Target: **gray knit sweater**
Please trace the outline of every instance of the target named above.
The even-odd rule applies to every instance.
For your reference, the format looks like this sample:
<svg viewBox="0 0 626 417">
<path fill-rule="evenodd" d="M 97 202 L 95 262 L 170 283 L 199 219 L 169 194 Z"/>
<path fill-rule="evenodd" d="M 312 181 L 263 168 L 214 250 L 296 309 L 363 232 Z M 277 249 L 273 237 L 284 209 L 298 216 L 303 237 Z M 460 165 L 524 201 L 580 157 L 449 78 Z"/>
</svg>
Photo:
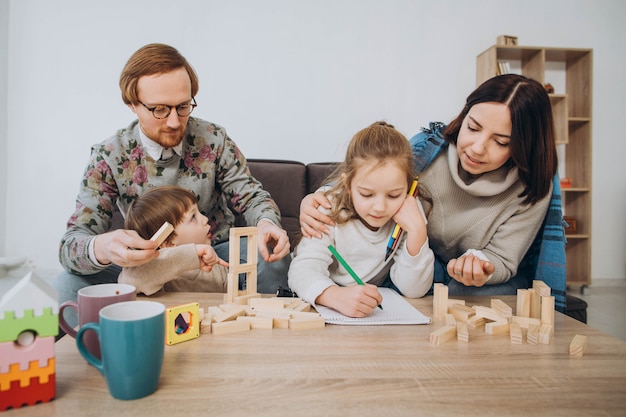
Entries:
<svg viewBox="0 0 626 417">
<path fill-rule="evenodd" d="M 533 205 L 524 205 L 519 195 L 523 190 L 523 186 L 518 177 L 517 168 L 511 169 L 505 167 L 482 175 L 473 181 L 460 176 L 459 159 L 455 145 L 450 145 L 447 150 L 435 159 L 432 164 L 420 174 L 420 183 L 423 190 L 420 197 L 428 216 L 428 235 L 431 248 L 444 262 L 463 255 L 469 248 L 479 250 L 495 265 L 495 272 L 488 283 L 494 284 L 508 281 L 517 271 L 518 266 L 537 233 L 546 214 L 550 200 L 550 192 L 540 201 Z M 433 206 L 428 202 L 428 195 L 434 202 Z"/>
</svg>

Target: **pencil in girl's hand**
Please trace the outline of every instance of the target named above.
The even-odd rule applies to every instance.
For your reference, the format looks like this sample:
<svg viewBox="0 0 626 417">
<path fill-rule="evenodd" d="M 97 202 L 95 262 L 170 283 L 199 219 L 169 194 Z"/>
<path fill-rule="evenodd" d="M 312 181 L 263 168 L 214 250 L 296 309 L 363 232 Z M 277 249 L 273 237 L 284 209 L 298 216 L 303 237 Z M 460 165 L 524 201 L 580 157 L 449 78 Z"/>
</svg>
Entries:
<svg viewBox="0 0 626 417">
<path fill-rule="evenodd" d="M 364 283 L 341 256 L 336 250 L 333 245 L 328 245 L 328 248 L 338 261 L 348 272 L 355 282 L 359 285 L 364 285 Z M 383 309 L 381 305 L 377 305 L 381 310 Z"/>
<path fill-rule="evenodd" d="M 393 229 L 387 245 L 386 251 L 385 260 L 386 261 L 396 247 L 399 241 L 402 232 L 402 228 L 397 224 L 396 224 Z M 418 185 L 418 176 L 415 177 L 409 190 L 408 194 L 416 198 L 418 191 L 417 187 Z"/>
</svg>

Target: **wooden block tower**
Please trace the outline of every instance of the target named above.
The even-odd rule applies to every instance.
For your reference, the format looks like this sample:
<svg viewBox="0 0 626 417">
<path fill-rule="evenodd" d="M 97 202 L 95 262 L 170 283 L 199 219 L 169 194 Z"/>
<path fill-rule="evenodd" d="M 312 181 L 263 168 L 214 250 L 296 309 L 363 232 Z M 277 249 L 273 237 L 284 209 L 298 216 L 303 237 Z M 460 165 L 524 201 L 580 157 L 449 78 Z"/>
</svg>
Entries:
<svg viewBox="0 0 626 417">
<path fill-rule="evenodd" d="M 0 411 L 50 401 L 56 397 L 54 345 L 55 337 L 58 333 L 58 294 L 54 289 L 32 272 L 30 272 L 13 286 L 0 300 Z"/>
<path fill-rule="evenodd" d="M 231 303 L 247 304 L 249 298 L 260 296 L 257 292 L 257 265 L 258 261 L 257 242 L 257 227 L 235 227 L 230 229 L 229 236 L 229 266 L 227 290 L 225 297 L 225 301 Z M 247 237 L 247 260 L 245 264 L 240 264 L 240 244 L 243 237 Z M 246 287 L 244 291 L 239 291 L 239 274 L 246 274 Z"/>
</svg>

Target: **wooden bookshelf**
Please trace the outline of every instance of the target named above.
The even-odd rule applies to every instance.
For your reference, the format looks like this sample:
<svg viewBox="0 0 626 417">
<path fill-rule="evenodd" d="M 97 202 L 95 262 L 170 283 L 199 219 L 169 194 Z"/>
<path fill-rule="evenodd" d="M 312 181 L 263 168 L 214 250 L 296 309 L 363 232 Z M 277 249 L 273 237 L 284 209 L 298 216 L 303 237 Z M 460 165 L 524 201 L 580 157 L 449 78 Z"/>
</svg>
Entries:
<svg viewBox="0 0 626 417">
<path fill-rule="evenodd" d="M 549 83 L 554 86 L 554 93 L 549 94 L 554 118 L 556 139 L 559 156 L 559 177 L 571 179 L 571 187 L 562 187 L 564 215 L 576 218 L 576 232 L 566 234 L 567 280 L 568 286 L 581 286 L 581 293 L 591 282 L 591 222 L 592 184 L 591 180 L 592 136 L 592 72 L 593 50 L 576 48 L 533 47 L 502 45 L 494 45 L 477 56 L 477 85 L 499 74 L 499 63 L 506 62 L 512 73 L 517 73 L 535 79 L 545 85 Z"/>
</svg>

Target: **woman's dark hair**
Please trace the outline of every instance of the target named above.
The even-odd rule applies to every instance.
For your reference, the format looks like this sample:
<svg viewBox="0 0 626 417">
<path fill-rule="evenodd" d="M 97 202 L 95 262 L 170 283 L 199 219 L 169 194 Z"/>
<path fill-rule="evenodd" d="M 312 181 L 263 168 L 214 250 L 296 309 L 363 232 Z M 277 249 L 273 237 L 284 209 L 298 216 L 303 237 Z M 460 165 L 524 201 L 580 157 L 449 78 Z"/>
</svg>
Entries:
<svg viewBox="0 0 626 417">
<path fill-rule="evenodd" d="M 521 75 L 513 74 L 507 74 L 492 78 L 484 82 L 468 96 L 465 106 L 460 113 L 445 129 L 444 136 L 447 141 L 456 145 L 459 132 L 466 117 L 472 106 L 481 103 L 492 102 L 505 104 L 509 108 L 512 126 L 510 146 L 511 154 L 510 164 L 518 167 L 520 181 L 524 186 L 524 191 L 519 195 L 524 198 L 524 204 L 533 204 L 545 197 L 550 191 L 550 184 L 557 171 L 558 163 L 550 98 L 542 85 L 537 81 Z"/>
</svg>

